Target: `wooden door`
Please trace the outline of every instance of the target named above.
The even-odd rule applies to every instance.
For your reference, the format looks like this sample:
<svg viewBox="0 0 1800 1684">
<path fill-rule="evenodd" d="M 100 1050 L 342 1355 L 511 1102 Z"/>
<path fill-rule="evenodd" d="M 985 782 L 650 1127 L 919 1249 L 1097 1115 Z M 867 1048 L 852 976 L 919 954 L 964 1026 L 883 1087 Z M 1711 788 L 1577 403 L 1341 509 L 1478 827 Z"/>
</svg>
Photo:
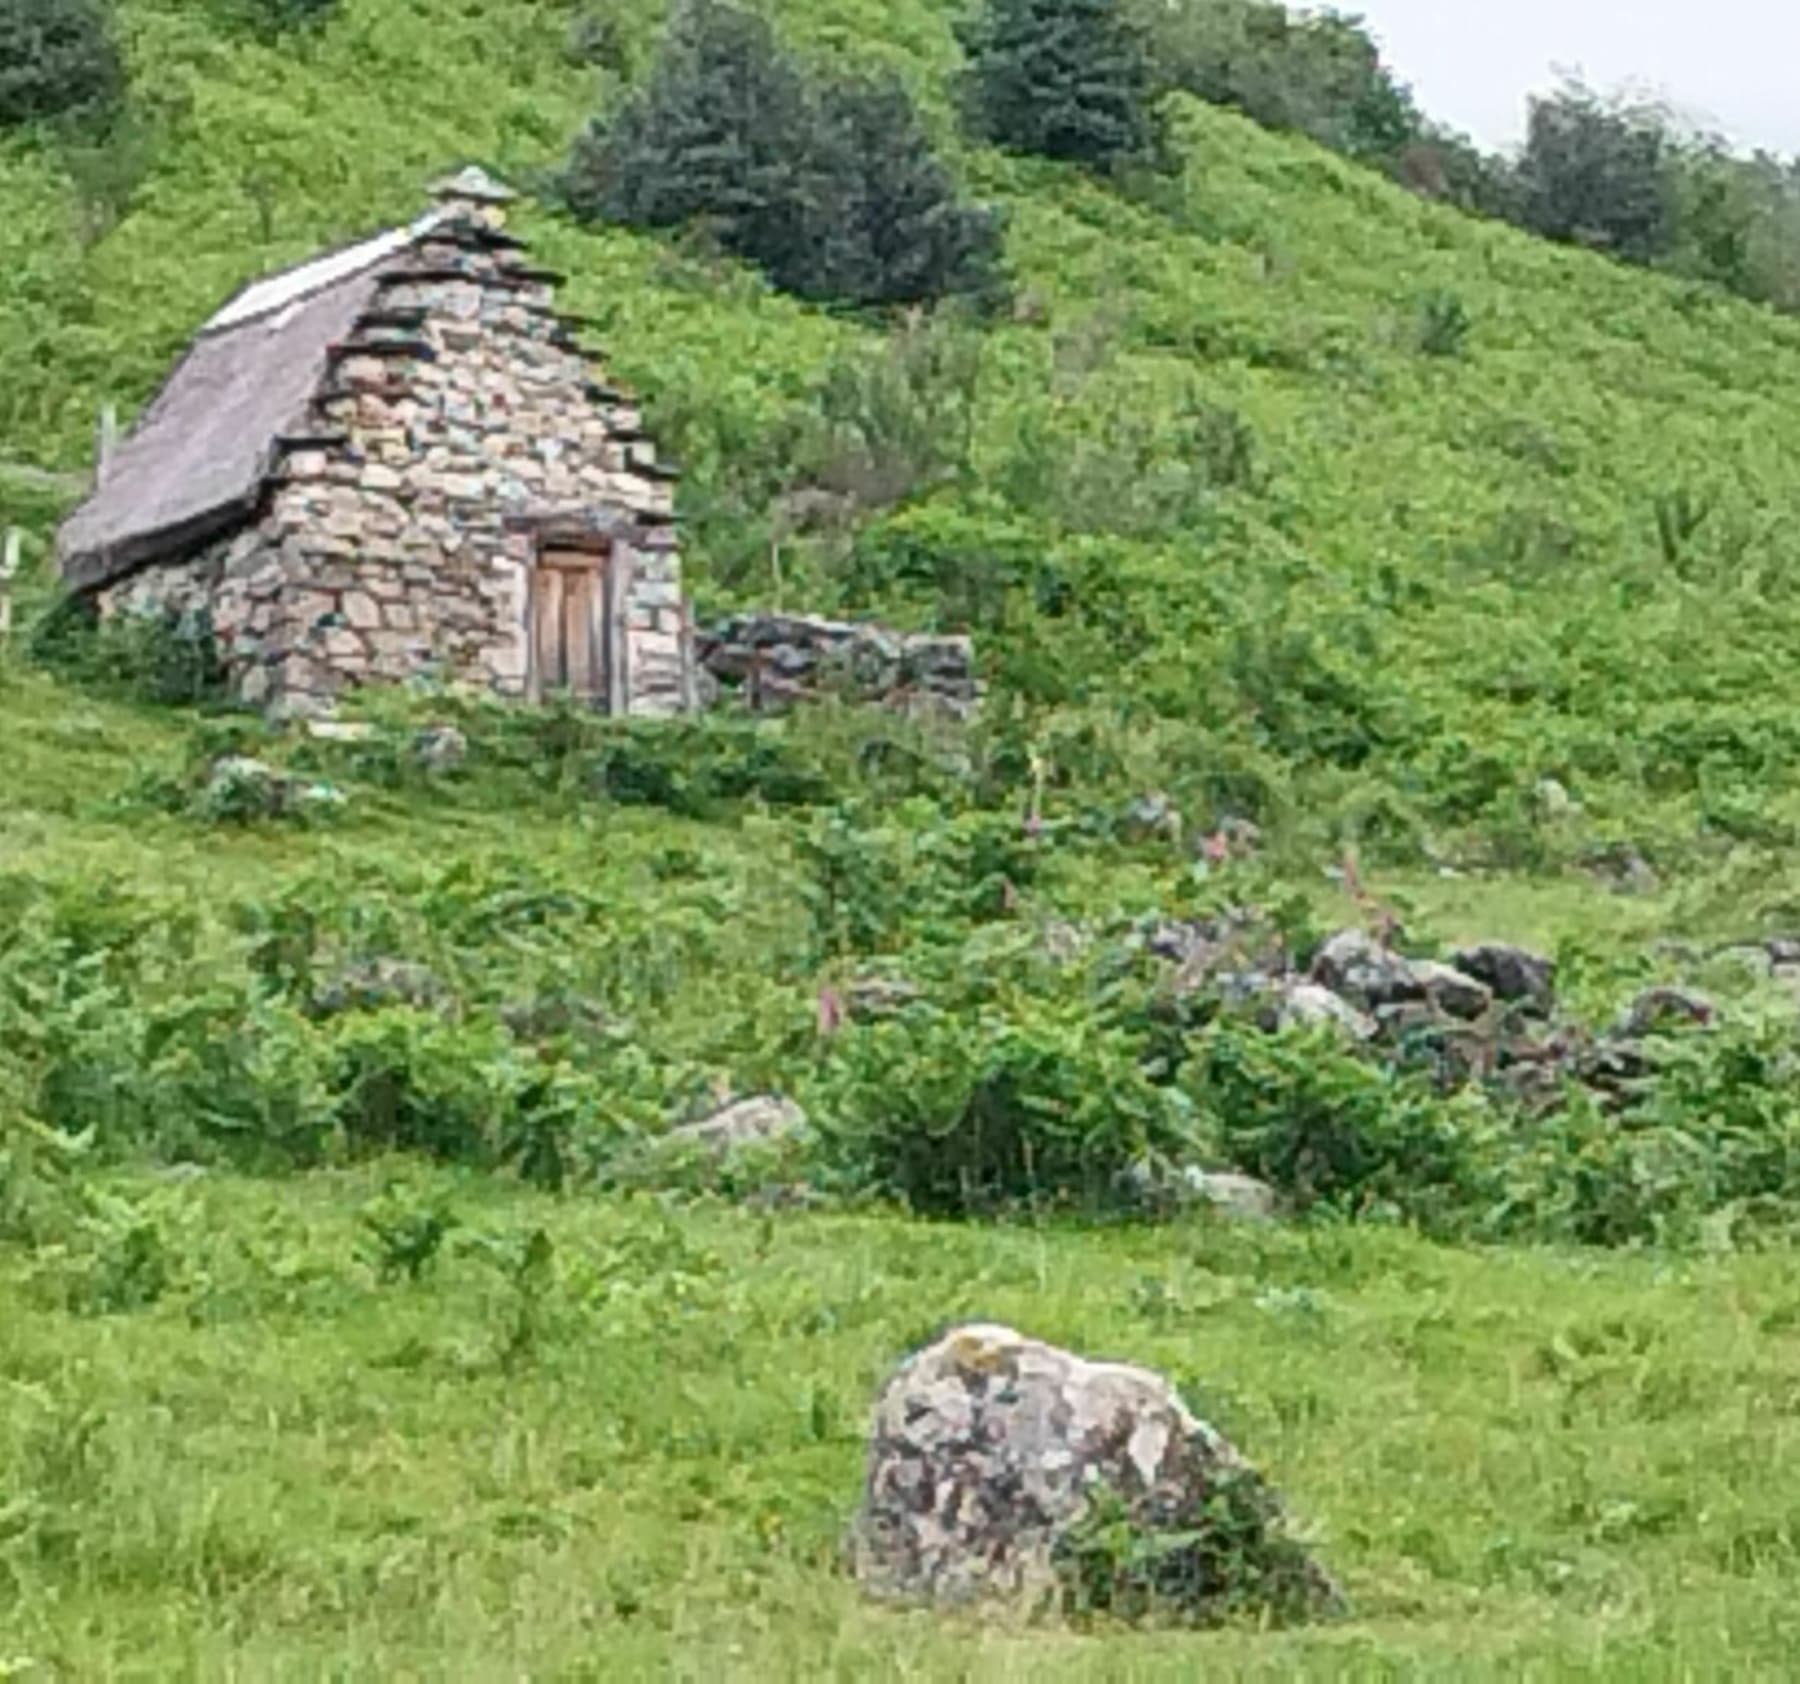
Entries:
<svg viewBox="0 0 1800 1684">
<path fill-rule="evenodd" d="M 608 621 L 607 557 L 596 553 L 554 550 L 541 553 L 534 583 L 533 618 L 533 659 L 534 689 L 540 697 L 560 693 L 604 705 L 609 700 L 610 628 Z"/>
</svg>

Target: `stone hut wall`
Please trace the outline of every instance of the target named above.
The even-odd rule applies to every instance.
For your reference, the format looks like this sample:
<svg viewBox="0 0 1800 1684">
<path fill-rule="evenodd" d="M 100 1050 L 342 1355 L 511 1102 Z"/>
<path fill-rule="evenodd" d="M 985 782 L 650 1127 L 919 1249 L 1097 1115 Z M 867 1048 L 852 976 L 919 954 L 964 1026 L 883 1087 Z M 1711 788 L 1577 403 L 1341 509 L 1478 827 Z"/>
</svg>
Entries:
<svg viewBox="0 0 1800 1684">
<path fill-rule="evenodd" d="M 334 357 L 303 435 L 278 441 L 264 507 L 251 525 L 181 563 L 146 569 L 103 595 L 103 612 L 125 607 L 208 608 L 237 689 L 247 700 L 305 712 L 356 683 L 429 675 L 521 698 L 530 691 L 529 591 L 540 535 L 551 528 L 609 540 L 621 583 L 628 712 L 675 713 L 692 704 L 691 648 L 672 524 L 672 475 L 659 467 L 630 397 L 597 383 L 588 358 L 551 306 L 552 277 L 527 267 L 516 243 L 471 213 L 398 255 L 384 275 L 374 305 Z"/>
</svg>

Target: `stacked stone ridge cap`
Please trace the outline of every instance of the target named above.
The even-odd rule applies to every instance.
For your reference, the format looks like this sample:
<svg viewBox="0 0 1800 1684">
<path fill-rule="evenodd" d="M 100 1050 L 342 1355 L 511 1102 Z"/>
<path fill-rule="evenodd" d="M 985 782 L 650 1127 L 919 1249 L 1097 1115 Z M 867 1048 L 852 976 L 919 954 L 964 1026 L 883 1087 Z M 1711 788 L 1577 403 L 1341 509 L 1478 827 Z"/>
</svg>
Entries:
<svg viewBox="0 0 1800 1684">
<path fill-rule="evenodd" d="M 429 674 L 519 697 L 529 692 L 530 576 L 540 542 L 610 544 L 619 578 L 626 711 L 668 714 L 692 705 L 691 635 L 680 589 L 670 470 L 658 462 L 632 395 L 598 379 L 577 335 L 581 322 L 554 309 L 553 276 L 530 265 L 523 243 L 504 230 L 496 192 L 447 200 L 443 213 L 354 282 L 367 291 L 347 333 L 326 347 L 319 381 L 302 422 L 273 440 L 257 517 L 196 555 L 155 564 L 106 593 L 105 605 L 207 610 L 245 698 L 305 711 L 351 684 Z"/>
</svg>

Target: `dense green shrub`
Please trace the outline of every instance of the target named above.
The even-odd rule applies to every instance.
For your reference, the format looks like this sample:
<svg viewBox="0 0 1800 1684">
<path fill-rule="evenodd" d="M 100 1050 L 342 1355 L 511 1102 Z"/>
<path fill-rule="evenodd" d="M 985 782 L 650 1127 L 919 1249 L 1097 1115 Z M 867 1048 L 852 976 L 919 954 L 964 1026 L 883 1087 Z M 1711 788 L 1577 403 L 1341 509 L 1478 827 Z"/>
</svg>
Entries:
<svg viewBox="0 0 1800 1684">
<path fill-rule="evenodd" d="M 279 37 L 295 31 L 322 26 L 339 11 L 343 0 L 217 0 L 228 9 L 228 15 L 248 28 L 270 37 Z"/>
<path fill-rule="evenodd" d="M 1155 105 L 1156 86 L 1149 38 L 1125 0 L 989 0 L 984 11 L 968 24 L 964 40 L 970 63 L 967 90 L 968 113 L 974 129 L 986 139 L 1011 150 L 1098 167 L 1156 156 L 1162 137 Z"/>
<path fill-rule="evenodd" d="M 827 770 L 779 723 L 706 721 L 616 727 L 607 733 L 590 761 L 589 779 L 592 791 L 622 804 L 655 806 L 696 818 L 713 815 L 723 803 L 755 799 L 776 807 L 805 807 L 834 799 L 834 784 Z"/>
<path fill-rule="evenodd" d="M 1012 1205 L 1101 1209 L 1118 1204 L 1123 1176 L 1148 1160 L 1190 1158 L 1198 1148 L 1191 1108 L 1181 1093 L 1148 1080 L 1133 1036 L 1100 1020 L 1079 993 L 1047 998 L 1008 994 L 957 1011 L 930 1006 L 914 1008 L 895 1021 L 855 1028 L 842 1035 L 821 1082 L 820 1113 L 830 1119 L 828 1149 L 838 1175 L 934 1215 L 969 1215 Z"/>
<path fill-rule="evenodd" d="M 918 303 L 955 294 L 989 297 L 999 285 L 1000 228 L 994 212 L 958 204 L 955 180 L 937 157 L 910 95 L 897 79 L 812 72 L 782 49 L 766 20 L 718 0 L 682 0 L 650 80 L 580 138 L 561 180 L 561 194 L 577 215 L 654 230 L 704 224 L 724 250 L 757 264 L 779 288 L 808 299 L 870 305 Z"/>
<path fill-rule="evenodd" d="M 0 0 L 0 127 L 113 106 L 124 91 L 125 72 L 113 34 L 113 20 L 107 0 Z"/>
<path fill-rule="evenodd" d="M 32 624 L 27 633 L 30 656 L 46 668 L 76 682 L 114 694 L 162 704 L 194 704 L 217 701 L 224 697 L 225 677 L 210 619 L 206 614 L 126 613 L 102 620 L 86 600 L 59 595 Z"/>
<path fill-rule="evenodd" d="M 1446 1100 L 1423 1077 L 1401 1073 L 1348 1052 L 1331 1032 L 1269 1036 L 1228 1021 L 1202 1033 L 1182 1083 L 1214 1128 L 1229 1160 L 1286 1192 L 1302 1209 L 1321 1205 L 1348 1216 L 1377 1216 L 1451 1229 L 1491 1199 L 1496 1153 L 1488 1134 L 1494 1125 L 1479 1095 Z"/>
</svg>

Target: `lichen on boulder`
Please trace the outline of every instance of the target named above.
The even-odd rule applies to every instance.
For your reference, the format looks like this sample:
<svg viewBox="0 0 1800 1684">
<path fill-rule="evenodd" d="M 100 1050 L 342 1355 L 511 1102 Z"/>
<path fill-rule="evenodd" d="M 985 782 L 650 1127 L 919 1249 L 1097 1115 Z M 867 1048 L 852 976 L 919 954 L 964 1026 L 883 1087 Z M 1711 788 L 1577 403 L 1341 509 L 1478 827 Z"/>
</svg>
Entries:
<svg viewBox="0 0 1800 1684">
<path fill-rule="evenodd" d="M 1090 1361 L 998 1325 L 959 1327 L 903 1364 L 876 1405 L 865 1498 L 849 1539 L 852 1571 L 868 1592 L 882 1599 L 943 1607 L 998 1600 L 1041 1610 L 1208 1622 L 1250 1609 L 1286 1620 L 1324 1615 L 1342 1608 L 1340 1589 L 1287 1528 L 1281 1501 L 1227 1439 L 1186 1410 L 1170 1382 L 1143 1368 Z"/>
</svg>

